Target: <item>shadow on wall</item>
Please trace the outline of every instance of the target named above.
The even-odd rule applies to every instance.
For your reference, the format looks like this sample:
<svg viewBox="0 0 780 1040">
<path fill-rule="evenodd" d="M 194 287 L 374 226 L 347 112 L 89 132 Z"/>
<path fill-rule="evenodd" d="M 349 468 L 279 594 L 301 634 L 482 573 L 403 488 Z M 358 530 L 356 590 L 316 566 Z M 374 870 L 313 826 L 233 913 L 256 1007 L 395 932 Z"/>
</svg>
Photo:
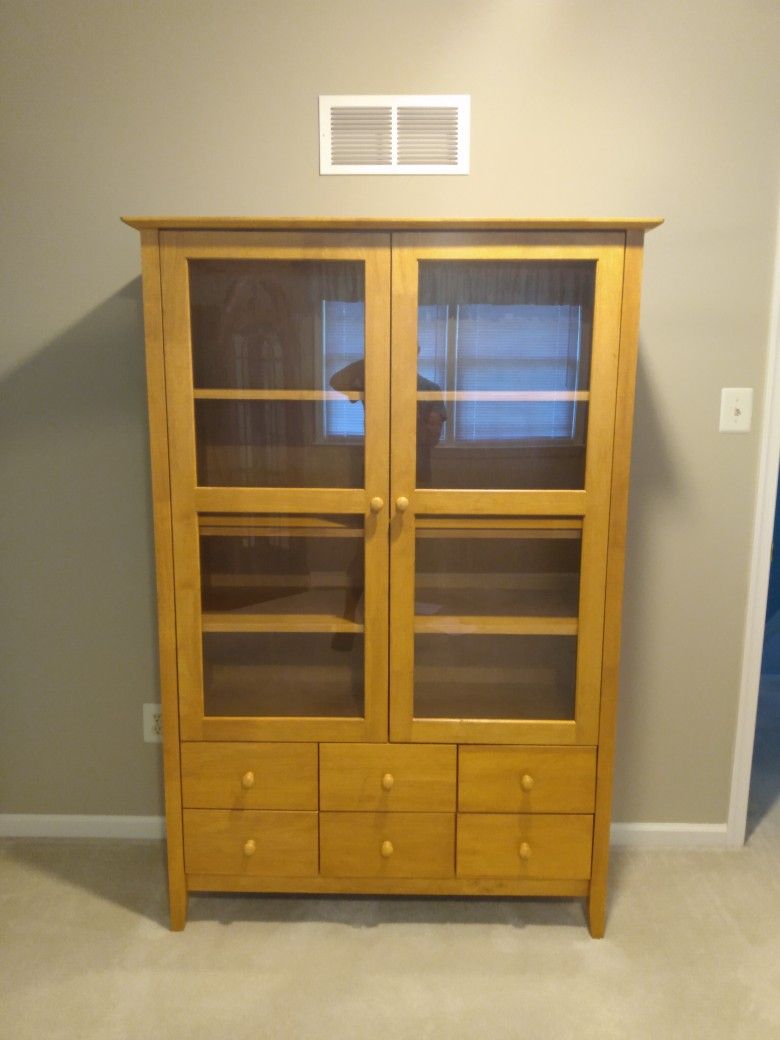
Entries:
<svg viewBox="0 0 780 1040">
<path fill-rule="evenodd" d="M 141 702 L 157 699 L 151 526 L 140 278 L 129 283 L 0 381 L 0 484 L 3 488 L 4 608 L 0 679 L 4 688 L 0 725 L 0 811 L 26 813 L 153 813 L 161 808 L 159 768 L 139 762 Z"/>
<path fill-rule="evenodd" d="M 621 659 L 621 679 L 618 710 L 619 734 L 616 746 L 616 775 L 632 776 L 634 771 L 629 768 L 646 738 L 646 693 L 635 680 L 634 676 L 651 674 L 658 649 L 646 638 L 654 607 L 647 593 L 652 588 L 657 549 L 652 540 L 655 524 L 649 521 L 666 503 L 679 502 L 688 492 L 675 465 L 672 437 L 661 416 L 653 383 L 640 342 L 637 376 L 634 435 L 633 439 Z M 617 785 L 615 791 L 615 820 L 634 819 L 636 809 L 625 800 L 629 797 Z"/>
</svg>

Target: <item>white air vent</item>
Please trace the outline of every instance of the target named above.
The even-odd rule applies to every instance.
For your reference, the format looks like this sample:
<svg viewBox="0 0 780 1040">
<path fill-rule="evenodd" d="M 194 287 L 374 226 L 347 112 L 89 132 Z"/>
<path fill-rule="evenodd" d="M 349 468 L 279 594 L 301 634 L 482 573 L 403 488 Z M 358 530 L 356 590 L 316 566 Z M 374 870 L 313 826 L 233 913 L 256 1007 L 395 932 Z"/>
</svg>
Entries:
<svg viewBox="0 0 780 1040">
<path fill-rule="evenodd" d="M 391 95 L 370 95 L 366 96 L 320 96 L 320 174 L 467 174 L 469 170 L 469 143 L 470 99 L 468 95 Z"/>
</svg>

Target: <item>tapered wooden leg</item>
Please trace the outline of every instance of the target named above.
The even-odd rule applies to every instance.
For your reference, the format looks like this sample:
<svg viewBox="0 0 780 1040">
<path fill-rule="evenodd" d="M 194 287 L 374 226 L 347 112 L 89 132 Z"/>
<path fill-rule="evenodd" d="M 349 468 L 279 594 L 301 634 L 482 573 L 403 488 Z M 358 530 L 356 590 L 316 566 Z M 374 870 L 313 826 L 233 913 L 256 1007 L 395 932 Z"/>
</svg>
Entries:
<svg viewBox="0 0 780 1040">
<path fill-rule="evenodd" d="M 590 933 L 593 938 L 603 938 L 605 933 L 606 917 L 606 878 L 592 883 L 587 901 L 588 924 Z"/>
<path fill-rule="evenodd" d="M 182 931 L 186 925 L 188 905 L 188 894 L 184 878 L 178 879 L 171 877 L 169 881 L 169 896 L 170 926 L 172 931 Z"/>
</svg>

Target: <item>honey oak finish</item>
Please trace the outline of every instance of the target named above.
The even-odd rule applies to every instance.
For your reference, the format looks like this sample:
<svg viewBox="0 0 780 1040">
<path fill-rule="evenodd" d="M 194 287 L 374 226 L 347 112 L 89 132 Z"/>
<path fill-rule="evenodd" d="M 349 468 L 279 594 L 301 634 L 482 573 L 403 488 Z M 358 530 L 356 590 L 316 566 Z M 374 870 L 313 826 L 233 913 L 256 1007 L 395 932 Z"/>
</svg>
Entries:
<svg viewBox="0 0 780 1040">
<path fill-rule="evenodd" d="M 123 219 L 141 233 L 157 584 L 171 928 L 184 928 L 189 891 L 283 892 L 585 897 L 592 936 L 604 933 L 626 520 L 643 238 L 658 220 L 422 220 L 162 217 Z M 591 371 L 588 390 L 414 390 L 417 342 L 417 269 L 422 261 L 586 261 L 596 265 Z M 188 282 L 190 263 L 200 261 L 358 261 L 365 271 L 365 387 L 358 390 L 194 386 Z M 572 402 L 589 410 L 584 486 L 524 490 L 415 487 L 414 418 L 419 402 Z M 195 402 L 302 403 L 316 408 L 341 399 L 366 412 L 363 487 L 206 486 L 197 482 Z M 414 717 L 414 638 L 436 636 L 577 637 L 574 718 L 512 718 L 512 701 L 495 717 Z M 207 715 L 201 637 L 302 634 L 365 639 L 364 712 L 356 715 Z M 229 533 L 248 540 L 279 524 L 278 516 L 296 537 L 349 539 L 365 548 L 365 609 L 358 619 L 318 611 L 227 613 L 202 608 L 199 539 Z M 576 613 L 479 614 L 461 606 L 438 614 L 415 614 L 415 540 L 465 537 L 492 541 L 541 537 L 549 539 L 581 539 L 579 602 Z M 311 677 L 327 684 L 328 669 L 311 667 Z"/>
</svg>

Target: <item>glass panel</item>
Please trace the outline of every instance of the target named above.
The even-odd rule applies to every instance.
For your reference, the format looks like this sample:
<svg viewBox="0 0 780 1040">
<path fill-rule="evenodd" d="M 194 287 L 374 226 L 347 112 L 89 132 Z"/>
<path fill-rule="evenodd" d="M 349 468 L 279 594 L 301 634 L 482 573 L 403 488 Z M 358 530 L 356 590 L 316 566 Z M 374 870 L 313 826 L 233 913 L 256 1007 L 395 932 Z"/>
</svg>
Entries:
<svg viewBox="0 0 780 1040">
<path fill-rule="evenodd" d="M 525 261 L 446 262 L 420 262 L 418 327 L 417 486 L 468 489 L 495 488 L 583 488 L 595 277 L 593 262 Z"/>
<path fill-rule="evenodd" d="M 418 526 L 416 546 L 415 614 L 420 617 L 494 616 L 504 618 L 543 617 L 576 619 L 578 614 L 581 531 L 578 527 L 534 528 L 444 528 Z"/>
<path fill-rule="evenodd" d="M 362 262 L 253 260 L 190 261 L 189 270 L 194 387 L 326 391 L 333 376 L 347 366 L 361 363 L 364 356 L 364 266 Z"/>
<path fill-rule="evenodd" d="M 419 718 L 570 719 L 574 714 L 581 537 L 580 521 L 484 518 L 479 521 L 419 517 L 416 537 L 414 715 Z"/>
<path fill-rule="evenodd" d="M 327 401 L 235 401 L 195 400 L 198 483 L 203 486 L 325 487 L 359 488 L 364 486 L 363 403 L 332 402 L 352 411 L 345 414 L 353 424 L 348 427 L 344 413 L 334 411 L 328 420 Z"/>
<path fill-rule="evenodd" d="M 419 718 L 468 719 L 531 719 L 568 720 L 574 718 L 574 697 L 576 658 L 576 637 L 437 634 L 416 634 L 415 639 L 415 686 L 414 717 Z"/>
<path fill-rule="evenodd" d="M 291 716 L 361 716 L 363 712 L 363 639 L 364 547 L 362 518 L 322 516 L 220 516 L 201 517 L 200 536 L 204 687 L 206 715 Z"/>
<path fill-rule="evenodd" d="M 361 717 L 363 713 L 363 635 L 355 636 L 351 650 L 345 653 L 334 646 L 334 637 L 326 634 L 302 633 L 204 633 L 203 652 L 205 712 L 206 716 L 230 716 Z"/>
</svg>

